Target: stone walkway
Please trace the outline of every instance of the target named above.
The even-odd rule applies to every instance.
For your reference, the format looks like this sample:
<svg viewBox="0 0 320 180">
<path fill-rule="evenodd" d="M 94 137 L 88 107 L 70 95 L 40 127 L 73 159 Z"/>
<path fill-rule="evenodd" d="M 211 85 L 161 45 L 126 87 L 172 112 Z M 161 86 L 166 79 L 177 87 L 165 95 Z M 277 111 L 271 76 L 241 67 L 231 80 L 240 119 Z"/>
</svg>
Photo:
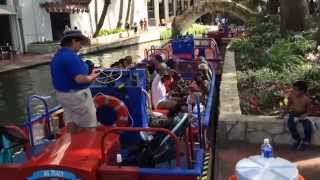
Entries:
<svg viewBox="0 0 320 180">
<path fill-rule="evenodd" d="M 113 35 L 102 37 L 97 38 L 92 40 L 93 44 L 89 46 L 83 48 L 80 53 L 83 54 L 93 53 L 109 49 L 122 47 L 124 46 L 128 46 L 136 44 L 143 43 L 160 39 L 160 31 L 163 29 L 156 27 L 149 27 L 149 31 L 135 34 L 131 31 L 129 37 L 119 38 L 119 35 Z M 0 73 L 22 69 L 44 64 L 50 63 L 53 53 L 48 54 L 29 54 L 17 55 L 12 58 L 8 60 L 0 60 Z"/>
</svg>

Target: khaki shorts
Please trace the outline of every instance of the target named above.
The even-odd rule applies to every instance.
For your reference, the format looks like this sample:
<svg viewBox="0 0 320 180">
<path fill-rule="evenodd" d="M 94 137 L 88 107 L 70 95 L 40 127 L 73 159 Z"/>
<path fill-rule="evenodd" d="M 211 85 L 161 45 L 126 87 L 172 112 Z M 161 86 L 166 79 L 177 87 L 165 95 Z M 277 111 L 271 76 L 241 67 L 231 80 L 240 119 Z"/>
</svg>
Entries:
<svg viewBox="0 0 320 180">
<path fill-rule="evenodd" d="M 72 122 L 76 124 L 77 126 L 85 128 L 90 127 L 96 127 L 97 125 L 96 108 L 93 101 L 91 92 L 89 88 L 86 89 L 72 92 L 57 92 L 57 99 L 64 109 L 64 118 L 66 123 Z"/>
</svg>

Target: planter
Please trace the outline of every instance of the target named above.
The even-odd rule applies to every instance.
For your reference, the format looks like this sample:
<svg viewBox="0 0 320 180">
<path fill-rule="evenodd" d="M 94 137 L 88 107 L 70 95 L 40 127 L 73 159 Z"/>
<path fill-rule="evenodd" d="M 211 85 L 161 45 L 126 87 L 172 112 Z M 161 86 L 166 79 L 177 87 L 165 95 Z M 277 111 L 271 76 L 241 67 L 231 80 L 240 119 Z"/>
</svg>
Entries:
<svg viewBox="0 0 320 180">
<path fill-rule="evenodd" d="M 120 38 L 125 38 L 129 37 L 129 33 L 127 32 L 123 32 L 119 33 L 119 35 Z"/>
<path fill-rule="evenodd" d="M 28 43 L 28 48 L 27 52 L 32 53 L 40 53 L 40 54 L 56 52 L 60 47 L 61 46 L 57 43 L 30 43 L 29 45 Z"/>
</svg>

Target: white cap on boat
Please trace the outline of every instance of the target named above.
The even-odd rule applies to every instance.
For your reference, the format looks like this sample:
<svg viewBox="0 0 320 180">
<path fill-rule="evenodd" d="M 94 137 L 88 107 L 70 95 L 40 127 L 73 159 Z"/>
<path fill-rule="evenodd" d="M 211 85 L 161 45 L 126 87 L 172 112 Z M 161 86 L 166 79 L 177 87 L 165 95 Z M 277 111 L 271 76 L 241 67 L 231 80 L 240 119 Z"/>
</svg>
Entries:
<svg viewBox="0 0 320 180">
<path fill-rule="evenodd" d="M 117 163 L 122 163 L 122 158 L 121 154 L 117 154 L 117 155 L 116 159 Z"/>
</svg>

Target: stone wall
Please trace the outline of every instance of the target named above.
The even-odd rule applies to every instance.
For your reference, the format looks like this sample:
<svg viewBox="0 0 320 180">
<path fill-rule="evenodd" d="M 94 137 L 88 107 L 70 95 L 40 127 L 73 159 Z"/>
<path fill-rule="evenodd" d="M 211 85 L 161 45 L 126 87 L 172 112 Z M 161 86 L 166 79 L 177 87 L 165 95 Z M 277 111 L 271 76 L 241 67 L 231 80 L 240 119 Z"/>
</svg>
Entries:
<svg viewBox="0 0 320 180">
<path fill-rule="evenodd" d="M 256 143 L 261 144 L 264 138 L 270 138 L 273 144 L 292 144 L 292 139 L 289 132 L 287 128 L 287 124 L 285 119 L 279 119 L 274 116 L 264 116 L 242 115 L 241 113 L 239 95 L 238 96 L 237 80 L 235 64 L 235 59 L 234 52 L 227 50 L 226 52 L 221 85 L 220 96 L 220 116 L 218 126 L 218 143 L 225 143 L 231 141 L 242 141 L 250 143 Z M 312 140 L 312 144 L 320 146 L 320 129 L 315 129 L 314 134 Z M 320 118 L 316 117 L 311 117 L 312 120 L 320 127 Z M 302 135 L 303 130 L 300 124 L 298 128 Z"/>
</svg>

